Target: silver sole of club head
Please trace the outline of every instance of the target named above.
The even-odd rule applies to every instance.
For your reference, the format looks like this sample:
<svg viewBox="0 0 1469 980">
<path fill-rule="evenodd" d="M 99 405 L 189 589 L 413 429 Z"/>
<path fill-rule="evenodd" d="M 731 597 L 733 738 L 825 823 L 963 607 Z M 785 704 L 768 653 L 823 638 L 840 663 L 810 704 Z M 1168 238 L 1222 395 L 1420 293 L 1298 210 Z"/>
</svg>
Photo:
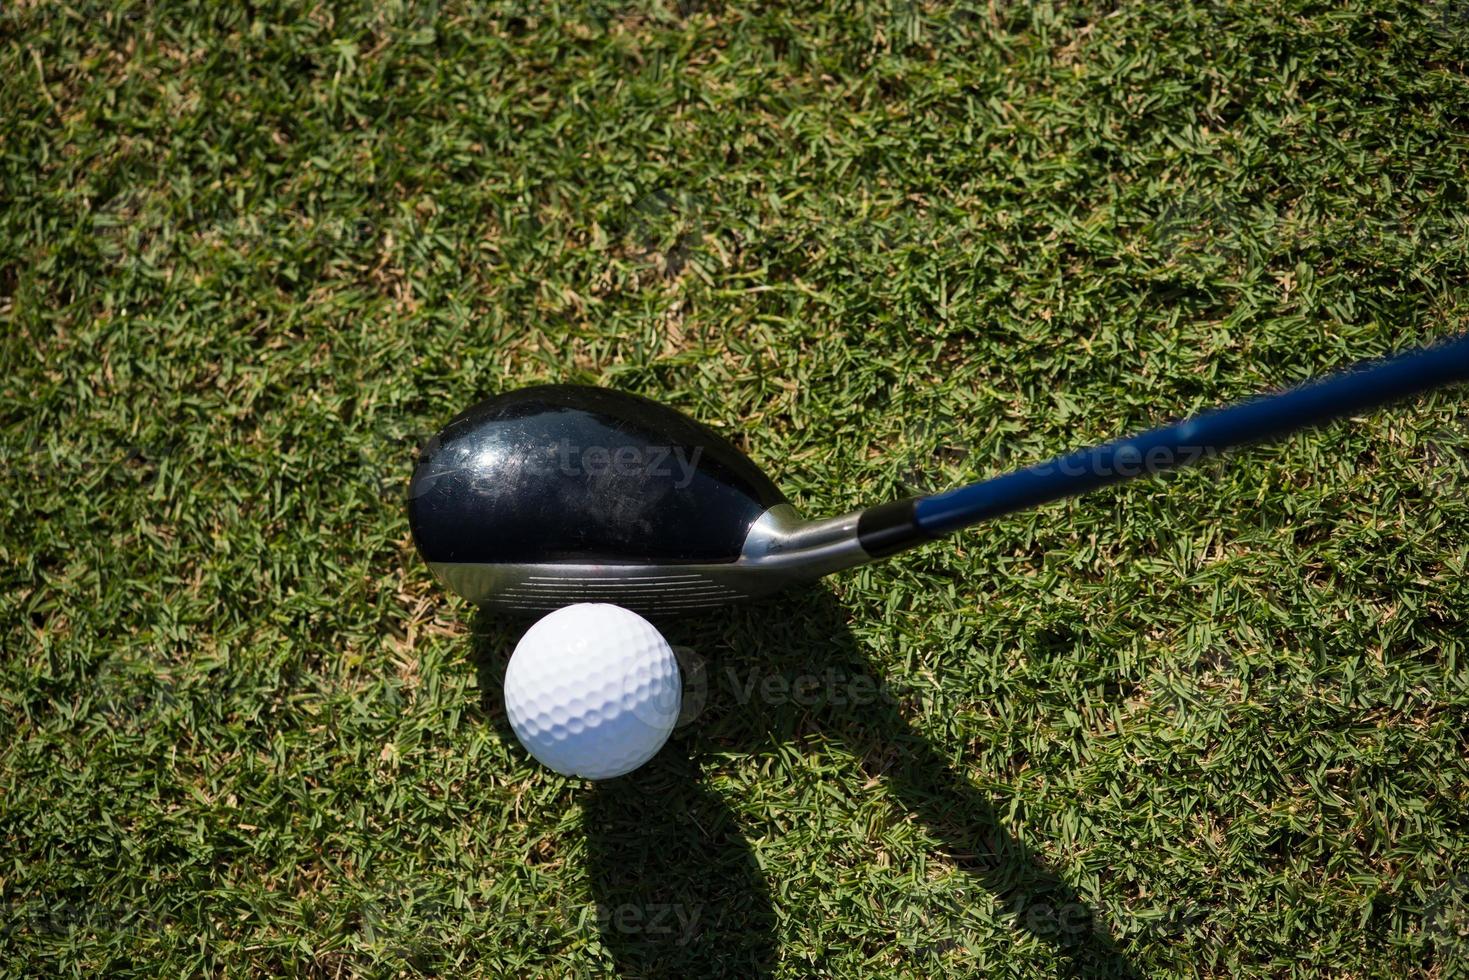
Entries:
<svg viewBox="0 0 1469 980">
<path fill-rule="evenodd" d="M 432 571 L 450 590 L 483 607 L 520 615 L 542 613 L 576 603 L 606 601 L 646 615 L 689 615 L 760 597 L 872 560 L 857 541 L 857 514 L 810 522 L 801 520 L 790 505 L 779 505 L 766 512 L 752 527 L 739 557 L 732 562 L 693 564 L 432 563 Z"/>
</svg>

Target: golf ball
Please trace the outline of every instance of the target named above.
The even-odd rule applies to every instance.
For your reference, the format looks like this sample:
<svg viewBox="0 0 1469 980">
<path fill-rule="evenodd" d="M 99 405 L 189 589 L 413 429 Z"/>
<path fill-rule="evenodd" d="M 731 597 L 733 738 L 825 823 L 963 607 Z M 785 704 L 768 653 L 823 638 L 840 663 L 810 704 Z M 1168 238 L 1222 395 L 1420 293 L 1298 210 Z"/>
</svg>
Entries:
<svg viewBox="0 0 1469 980">
<path fill-rule="evenodd" d="M 503 692 L 509 721 L 518 739 L 537 760 L 560 774 L 603 780 L 624 774 L 646 763 L 666 743 L 680 712 L 681 682 L 678 664 L 667 641 L 647 620 L 627 609 L 609 604 L 576 604 L 556 610 L 535 623 L 517 644 L 508 665 Z"/>
</svg>

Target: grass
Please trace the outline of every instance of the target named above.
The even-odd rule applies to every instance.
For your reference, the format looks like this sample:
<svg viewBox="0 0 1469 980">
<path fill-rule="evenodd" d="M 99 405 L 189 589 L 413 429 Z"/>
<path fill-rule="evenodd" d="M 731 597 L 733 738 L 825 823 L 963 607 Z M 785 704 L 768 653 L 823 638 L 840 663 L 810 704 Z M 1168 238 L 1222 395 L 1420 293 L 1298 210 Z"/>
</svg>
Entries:
<svg viewBox="0 0 1469 980">
<path fill-rule="evenodd" d="M 1465 750 L 1469 436 L 1463 394 L 1445 394 L 1167 477 L 1021 515 L 772 603 L 666 626 L 689 656 L 696 717 L 646 771 L 591 789 L 532 764 L 505 727 L 497 682 L 517 632 L 438 589 L 411 548 L 401 496 L 417 440 L 484 394 L 549 379 L 602 383 L 655 396 L 731 433 L 810 514 L 945 486 L 1466 327 L 1469 18 L 1463 3 L 977 4 L 377 4 L 338 8 L 123 2 L 7 4 L 0 16 L 0 801 L 0 962 L 6 975 L 220 974 L 1257 976 L 1454 977 L 1469 964 L 1469 768 Z"/>
</svg>

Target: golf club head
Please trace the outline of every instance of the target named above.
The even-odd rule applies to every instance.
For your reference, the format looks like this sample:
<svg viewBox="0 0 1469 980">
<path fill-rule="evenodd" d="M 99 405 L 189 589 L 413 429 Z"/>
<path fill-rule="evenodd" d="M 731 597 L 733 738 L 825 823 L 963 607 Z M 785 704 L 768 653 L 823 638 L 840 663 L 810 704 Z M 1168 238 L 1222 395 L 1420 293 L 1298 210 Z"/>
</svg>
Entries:
<svg viewBox="0 0 1469 980">
<path fill-rule="evenodd" d="M 767 593 L 866 559 L 855 541 L 855 519 L 803 523 L 768 476 L 726 439 L 675 410 L 635 395 L 589 386 L 545 385 L 492 397 L 454 418 L 423 450 L 409 486 L 409 518 L 416 545 L 438 578 L 453 591 L 478 604 L 505 611 L 534 614 L 582 601 L 607 601 L 650 614 L 699 611 Z"/>
</svg>

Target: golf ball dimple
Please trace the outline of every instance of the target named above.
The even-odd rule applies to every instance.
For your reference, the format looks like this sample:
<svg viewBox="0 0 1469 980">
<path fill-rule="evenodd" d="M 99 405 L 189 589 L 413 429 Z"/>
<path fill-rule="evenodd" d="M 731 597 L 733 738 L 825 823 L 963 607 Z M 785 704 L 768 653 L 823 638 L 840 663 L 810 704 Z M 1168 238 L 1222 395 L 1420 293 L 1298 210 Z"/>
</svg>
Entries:
<svg viewBox="0 0 1469 980">
<path fill-rule="evenodd" d="M 507 668 L 503 695 L 510 724 L 521 744 L 541 763 L 561 774 L 603 780 L 630 772 L 648 761 L 668 739 L 680 712 L 681 678 L 673 650 L 654 626 L 637 614 L 616 605 L 584 603 L 557 609 L 534 624 L 517 644 Z"/>
</svg>

